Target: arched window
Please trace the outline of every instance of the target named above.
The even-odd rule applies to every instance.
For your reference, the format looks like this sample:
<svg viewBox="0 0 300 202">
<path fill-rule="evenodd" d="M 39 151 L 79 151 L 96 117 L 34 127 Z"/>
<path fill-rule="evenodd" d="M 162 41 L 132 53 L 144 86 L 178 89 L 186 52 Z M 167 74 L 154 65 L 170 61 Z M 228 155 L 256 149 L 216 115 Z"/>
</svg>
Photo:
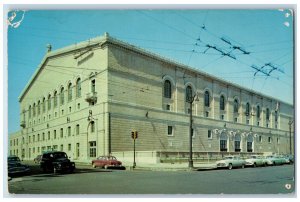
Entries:
<svg viewBox="0 0 300 202">
<path fill-rule="evenodd" d="M 257 104 L 256 113 L 257 118 L 260 118 L 260 106 L 258 105 Z"/>
<path fill-rule="evenodd" d="M 31 117 L 31 105 L 30 105 L 28 110 L 29 116 L 30 119 Z"/>
<path fill-rule="evenodd" d="M 238 113 L 239 103 L 237 99 L 235 99 L 234 102 L 234 113 Z"/>
<path fill-rule="evenodd" d="M 249 116 L 250 114 L 250 105 L 247 101 L 246 106 L 246 116 Z"/>
<path fill-rule="evenodd" d="M 46 98 L 44 96 L 43 101 L 42 105 L 44 106 L 42 106 L 43 114 L 46 110 Z"/>
<path fill-rule="evenodd" d="M 48 101 L 47 99 L 48 105 L 48 110 L 51 110 L 51 95 L 49 93 L 48 97 Z"/>
<path fill-rule="evenodd" d="M 205 91 L 204 98 L 205 107 L 209 107 L 210 105 L 210 95 L 208 91 Z"/>
<path fill-rule="evenodd" d="M 37 114 L 40 115 L 40 101 L 39 99 L 37 106 Z"/>
<path fill-rule="evenodd" d="M 58 107 L 57 106 L 57 91 L 55 91 L 54 94 L 54 108 Z"/>
<path fill-rule="evenodd" d="M 35 117 L 36 113 L 36 104 L 34 102 L 33 107 L 33 117 Z"/>
<path fill-rule="evenodd" d="M 172 91 L 171 82 L 169 80 L 165 80 L 164 85 L 164 97 L 167 98 L 171 98 Z"/>
<path fill-rule="evenodd" d="M 81 96 L 81 80 L 79 77 L 76 82 L 76 96 L 77 98 Z"/>
<path fill-rule="evenodd" d="M 68 101 L 71 101 L 72 99 L 72 85 L 73 84 L 69 83 L 68 88 Z"/>
<path fill-rule="evenodd" d="M 269 121 L 270 119 L 270 111 L 268 107 L 266 110 L 266 120 Z"/>
<path fill-rule="evenodd" d="M 223 95 L 221 95 L 220 100 L 220 110 L 225 110 L 225 99 Z"/>
<path fill-rule="evenodd" d="M 187 86 L 186 89 L 186 102 L 191 102 L 192 100 L 192 87 L 191 86 Z"/>
<path fill-rule="evenodd" d="M 64 87 L 62 87 L 60 91 L 60 104 L 63 105 L 64 103 Z"/>
</svg>

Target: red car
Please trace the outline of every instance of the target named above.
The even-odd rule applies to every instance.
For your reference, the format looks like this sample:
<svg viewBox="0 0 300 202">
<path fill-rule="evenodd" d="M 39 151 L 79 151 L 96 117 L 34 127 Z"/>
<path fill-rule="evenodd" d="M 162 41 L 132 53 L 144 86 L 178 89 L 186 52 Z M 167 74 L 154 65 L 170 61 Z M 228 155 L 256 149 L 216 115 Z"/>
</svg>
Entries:
<svg viewBox="0 0 300 202">
<path fill-rule="evenodd" d="M 122 162 L 119 161 L 115 158 L 117 157 L 111 156 L 99 156 L 96 160 L 92 160 L 92 165 L 94 168 L 99 167 L 107 169 L 108 168 L 122 168 L 123 166 L 122 167 Z"/>
</svg>

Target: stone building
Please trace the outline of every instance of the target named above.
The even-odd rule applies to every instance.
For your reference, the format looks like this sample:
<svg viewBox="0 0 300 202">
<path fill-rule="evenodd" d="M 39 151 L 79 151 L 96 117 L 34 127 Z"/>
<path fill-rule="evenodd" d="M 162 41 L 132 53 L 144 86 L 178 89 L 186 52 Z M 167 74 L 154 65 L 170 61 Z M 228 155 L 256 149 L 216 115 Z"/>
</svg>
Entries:
<svg viewBox="0 0 300 202">
<path fill-rule="evenodd" d="M 288 153 L 294 150 L 294 132 L 293 127 L 290 123 L 294 120 L 294 106 L 266 95 L 256 92 L 162 57 L 111 37 L 106 32 L 104 36 L 96 38 L 53 51 L 50 45 L 46 54 L 36 71 L 19 97 L 20 107 L 20 131 L 10 136 L 9 152 L 25 159 L 32 159 L 37 155 L 48 150 L 58 150 L 65 151 L 74 161 L 89 161 L 99 155 L 106 155 L 112 153 L 124 161 L 132 159 L 133 149 L 132 131 L 138 131 L 138 137 L 136 141 L 137 161 L 157 162 L 162 158 L 173 156 L 185 157 L 189 150 L 189 131 L 191 104 L 193 120 L 192 139 L 192 146 L 195 158 L 202 155 L 223 154 L 276 153 Z"/>
</svg>

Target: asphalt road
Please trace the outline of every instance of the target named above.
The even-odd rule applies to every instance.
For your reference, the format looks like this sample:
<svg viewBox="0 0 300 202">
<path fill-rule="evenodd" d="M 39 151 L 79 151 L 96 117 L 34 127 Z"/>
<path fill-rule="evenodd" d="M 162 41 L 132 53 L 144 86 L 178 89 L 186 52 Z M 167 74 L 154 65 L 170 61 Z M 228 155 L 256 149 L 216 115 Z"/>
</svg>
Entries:
<svg viewBox="0 0 300 202">
<path fill-rule="evenodd" d="M 121 195 L 133 194 L 201 194 L 199 195 L 210 194 L 281 194 L 294 195 L 294 165 L 279 166 L 225 170 L 197 171 L 123 171 L 119 170 L 107 171 L 99 169 L 78 169 L 74 174 L 38 174 L 14 178 L 8 182 L 9 192 L 17 194 L 123 194 Z M 189 197 L 194 197 L 197 195 L 185 195 Z M 283 195 L 277 195 L 278 197 Z"/>
</svg>

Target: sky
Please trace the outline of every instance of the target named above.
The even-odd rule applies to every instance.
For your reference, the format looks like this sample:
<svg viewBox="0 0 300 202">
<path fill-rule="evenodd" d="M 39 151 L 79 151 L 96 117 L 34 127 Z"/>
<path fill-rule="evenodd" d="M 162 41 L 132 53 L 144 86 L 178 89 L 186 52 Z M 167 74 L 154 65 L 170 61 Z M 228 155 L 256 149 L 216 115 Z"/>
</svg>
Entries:
<svg viewBox="0 0 300 202">
<path fill-rule="evenodd" d="M 156 10 L 135 9 L 103 10 L 27 10 L 10 11 L 7 17 L 11 19 L 7 31 L 8 111 L 8 133 L 18 131 L 20 127 L 18 98 L 45 55 L 47 44 L 51 44 L 54 50 L 99 36 L 107 32 L 113 37 L 175 61 L 247 88 L 283 101 L 292 104 L 294 99 L 293 88 L 293 48 L 294 44 L 293 37 L 293 13 L 289 10 L 284 10 L 279 8 L 277 9 L 219 10 L 210 9 Z"/>
</svg>

